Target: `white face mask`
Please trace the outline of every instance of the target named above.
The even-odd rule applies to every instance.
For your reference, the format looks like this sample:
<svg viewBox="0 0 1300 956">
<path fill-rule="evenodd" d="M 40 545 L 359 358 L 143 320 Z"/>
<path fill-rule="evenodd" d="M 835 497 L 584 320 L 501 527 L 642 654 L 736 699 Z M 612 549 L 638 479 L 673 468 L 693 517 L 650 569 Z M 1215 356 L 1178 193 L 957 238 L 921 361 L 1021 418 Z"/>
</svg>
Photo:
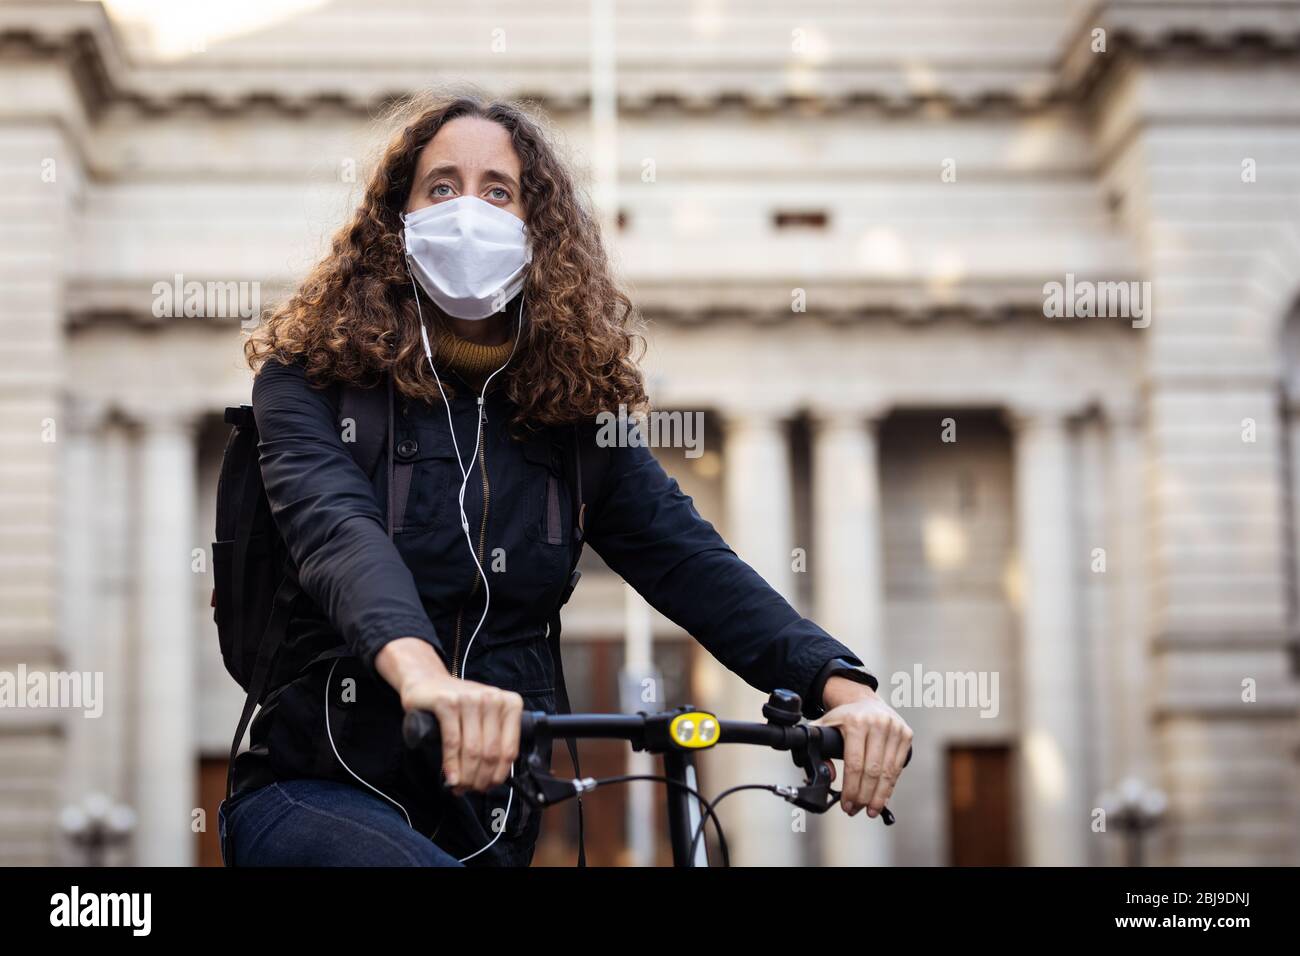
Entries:
<svg viewBox="0 0 1300 956">
<path fill-rule="evenodd" d="M 468 320 L 481 320 L 504 310 L 505 304 L 522 290 L 531 253 L 524 222 L 508 211 L 472 196 L 462 196 L 403 215 L 406 261 L 416 280 L 433 301 L 450 317 Z"/>
</svg>

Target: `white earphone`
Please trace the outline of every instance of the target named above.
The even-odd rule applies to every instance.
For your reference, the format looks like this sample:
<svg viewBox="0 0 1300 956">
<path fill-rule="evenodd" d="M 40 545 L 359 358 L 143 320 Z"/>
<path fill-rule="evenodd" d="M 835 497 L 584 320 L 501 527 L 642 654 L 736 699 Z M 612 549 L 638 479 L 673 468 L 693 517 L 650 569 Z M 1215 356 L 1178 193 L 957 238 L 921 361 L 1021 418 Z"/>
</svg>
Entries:
<svg viewBox="0 0 1300 956">
<path fill-rule="evenodd" d="M 486 618 L 490 604 L 490 585 L 475 550 L 464 505 L 464 500 L 471 472 L 478 458 L 479 445 L 483 438 L 483 425 L 486 419 L 485 394 L 492 379 L 508 366 L 517 348 L 521 336 L 526 295 L 521 299 L 517 330 L 511 352 L 502 366 L 491 373 L 484 382 L 477 401 L 478 410 L 475 445 L 467 468 L 461 455 L 455 432 L 449 403 L 434 362 L 426 326 L 423 320 L 419 289 L 411 272 L 408 261 L 407 267 L 414 291 L 423 345 L 428 363 L 437 383 L 447 415 L 449 430 L 462 479 L 458 495 L 458 506 L 461 527 L 474 564 L 482 581 L 485 594 L 483 611 L 466 647 L 461 663 L 461 678 L 466 674 L 470 650 Z M 339 659 L 335 659 L 325 683 L 325 725 L 328 739 L 336 758 L 346 771 L 360 783 L 401 810 L 409 826 L 413 827 L 409 813 L 400 803 L 366 781 L 351 769 L 339 752 L 332 735 L 329 717 L 329 685 Z M 505 812 L 495 835 L 484 846 L 458 861 L 464 863 L 491 848 L 505 831 L 513 801 L 513 787 L 508 794 Z"/>
</svg>

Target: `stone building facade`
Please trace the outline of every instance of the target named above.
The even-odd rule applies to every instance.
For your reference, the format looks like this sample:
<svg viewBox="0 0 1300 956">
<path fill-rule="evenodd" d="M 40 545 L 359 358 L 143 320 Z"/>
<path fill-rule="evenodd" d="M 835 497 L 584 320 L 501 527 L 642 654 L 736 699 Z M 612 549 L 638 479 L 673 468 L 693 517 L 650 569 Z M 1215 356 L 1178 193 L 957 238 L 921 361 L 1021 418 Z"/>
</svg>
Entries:
<svg viewBox="0 0 1300 956">
<path fill-rule="evenodd" d="M 706 454 L 663 459 L 736 550 L 787 596 L 866 659 L 896 694 L 927 673 L 997 675 L 997 707 L 900 706 L 917 733 L 917 754 L 894 801 L 899 826 L 829 818 L 794 824 L 785 804 L 738 796 L 727 817 L 737 858 L 750 863 L 1117 863 L 1120 837 L 1094 829 L 1102 793 L 1134 775 L 1169 796 L 1151 859 L 1183 865 L 1298 862 L 1296 597 L 1300 458 L 1300 2 L 1014 0 L 756 4 L 636 0 L 617 4 L 617 226 L 609 244 L 651 329 L 646 367 L 657 407 L 707 412 Z M 392 97 L 450 78 L 540 103 L 581 164 L 593 153 L 590 4 L 571 0 L 481 8 L 416 0 L 326 0 L 167 57 L 96 2 L 0 2 L 0 565 L 0 671 L 103 673 L 103 713 L 0 706 L 0 863 L 72 860 L 58 810 L 98 790 L 135 809 L 137 826 L 115 861 L 185 865 L 204 858 L 202 823 L 240 702 L 215 650 L 206 560 L 225 405 L 247 401 L 238 295 L 274 301 L 305 271 L 356 199 L 377 110 Z M 604 706 L 633 605 L 610 575 L 589 574 L 565 619 L 585 702 Z M 649 620 L 675 698 L 755 720 L 762 697 L 697 655 L 670 621 Z M 711 788 L 760 777 L 789 779 L 787 762 L 718 752 L 704 770 Z M 235 296 L 190 315 L 157 306 L 167 287 L 194 281 Z M 1051 317 L 1052 282 L 1076 306 L 1091 289 L 1122 315 Z"/>
</svg>

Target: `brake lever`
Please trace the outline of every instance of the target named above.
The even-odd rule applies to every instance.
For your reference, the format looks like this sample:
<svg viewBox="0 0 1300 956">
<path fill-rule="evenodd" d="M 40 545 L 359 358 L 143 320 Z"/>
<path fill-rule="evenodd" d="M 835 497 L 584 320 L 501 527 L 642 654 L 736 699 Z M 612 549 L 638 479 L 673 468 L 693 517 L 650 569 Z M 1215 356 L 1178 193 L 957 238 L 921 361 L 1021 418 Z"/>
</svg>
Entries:
<svg viewBox="0 0 1300 956">
<path fill-rule="evenodd" d="M 518 791 L 526 802 L 535 809 L 542 809 L 570 799 L 595 788 L 598 782 L 593 778 L 560 778 L 546 771 L 527 770 L 510 778 L 509 782 L 514 789 Z"/>
<path fill-rule="evenodd" d="M 780 787 L 776 790 L 787 802 L 818 814 L 825 813 L 841 800 L 842 792 L 831 787 L 833 768 L 832 762 L 821 755 L 821 736 L 820 729 L 812 733 L 812 725 L 807 725 L 807 731 L 804 746 L 791 750 L 796 764 L 804 770 L 806 778 L 804 785 L 799 787 Z M 880 818 L 885 826 L 892 826 L 897 820 L 888 806 L 881 809 Z"/>
<path fill-rule="evenodd" d="M 791 804 L 818 814 L 826 812 L 838 802 L 841 796 L 840 792 L 817 784 L 812 785 L 776 787 L 776 792 Z"/>
<path fill-rule="evenodd" d="M 509 779 L 510 785 L 519 792 L 527 804 L 535 809 L 542 809 L 578 796 L 595 788 L 598 782 L 593 778 L 560 778 L 550 771 L 549 762 L 542 755 L 551 749 L 552 739 L 548 733 L 536 732 L 531 735 L 530 747 L 517 762 L 516 771 Z"/>
<path fill-rule="evenodd" d="M 788 802 L 803 809 L 820 814 L 830 809 L 839 801 L 841 793 L 831 788 L 833 765 L 821 755 L 821 737 L 820 728 L 815 729 L 806 725 L 802 745 L 791 748 L 791 755 L 796 765 L 804 771 L 805 781 L 801 787 L 778 787 L 777 792 Z"/>
</svg>

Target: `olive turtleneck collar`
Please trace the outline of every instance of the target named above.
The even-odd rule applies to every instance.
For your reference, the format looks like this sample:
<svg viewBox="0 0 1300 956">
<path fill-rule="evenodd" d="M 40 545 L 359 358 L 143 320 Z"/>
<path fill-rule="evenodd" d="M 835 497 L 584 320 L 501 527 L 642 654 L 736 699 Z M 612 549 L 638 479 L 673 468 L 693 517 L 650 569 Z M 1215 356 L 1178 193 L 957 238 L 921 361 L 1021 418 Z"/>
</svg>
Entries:
<svg viewBox="0 0 1300 956">
<path fill-rule="evenodd" d="M 440 326 L 435 326 L 435 360 L 440 365 L 455 372 L 474 388 L 480 389 L 488 375 L 502 367 L 511 356 L 514 346 L 513 338 L 499 345 L 484 345 L 470 341 Z M 492 382 L 495 387 L 500 377 Z"/>
</svg>

